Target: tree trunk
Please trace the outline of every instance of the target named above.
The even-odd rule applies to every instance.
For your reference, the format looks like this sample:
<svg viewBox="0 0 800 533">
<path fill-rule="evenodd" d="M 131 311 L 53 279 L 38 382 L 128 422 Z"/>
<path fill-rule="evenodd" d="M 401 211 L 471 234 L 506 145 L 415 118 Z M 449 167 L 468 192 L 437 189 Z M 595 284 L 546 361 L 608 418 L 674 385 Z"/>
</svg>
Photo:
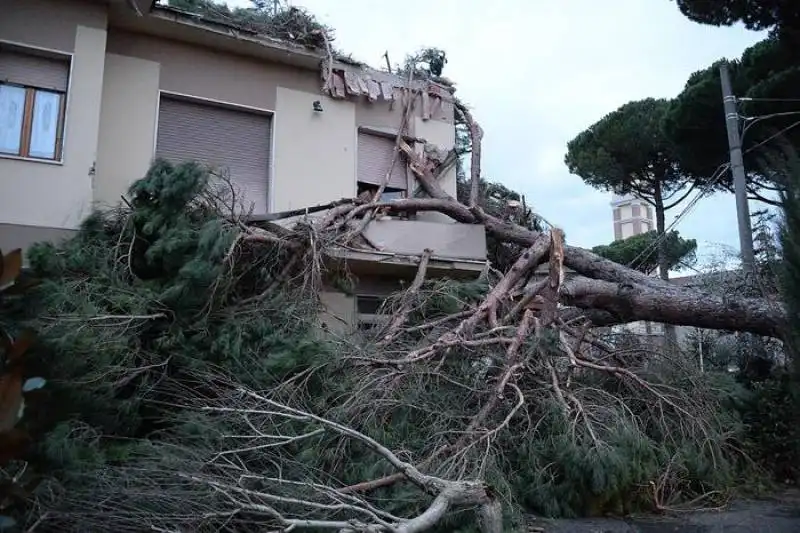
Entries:
<svg viewBox="0 0 800 533">
<path fill-rule="evenodd" d="M 669 263 L 667 247 L 665 217 L 665 211 L 663 199 L 663 195 L 660 182 L 656 180 L 654 196 L 656 223 L 658 264 L 659 274 L 660 279 L 668 282 L 669 278 Z M 677 336 L 675 326 L 666 322 L 664 326 L 665 346 L 669 349 L 674 349 L 677 345 Z"/>
<path fill-rule="evenodd" d="M 584 310 L 592 321 L 598 325 L 610 325 L 642 320 L 663 323 L 669 325 L 689 325 L 701 328 L 731 331 L 746 331 L 768 336 L 779 337 L 785 326 L 785 312 L 781 305 L 767 299 L 758 298 L 733 300 L 712 294 L 685 290 L 679 287 L 668 287 L 658 288 L 628 283 L 614 283 L 579 276 L 566 281 L 561 295 L 562 303 Z"/>
</svg>

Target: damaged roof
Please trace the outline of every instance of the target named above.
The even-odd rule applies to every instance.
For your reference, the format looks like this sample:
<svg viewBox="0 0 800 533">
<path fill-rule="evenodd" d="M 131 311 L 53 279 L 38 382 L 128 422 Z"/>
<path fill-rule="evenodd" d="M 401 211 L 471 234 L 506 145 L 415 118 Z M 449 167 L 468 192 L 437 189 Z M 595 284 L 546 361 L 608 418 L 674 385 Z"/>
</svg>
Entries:
<svg viewBox="0 0 800 533">
<path fill-rule="evenodd" d="M 322 92 L 333 98 L 364 97 L 371 102 L 379 101 L 394 102 L 406 88 L 421 93 L 423 100 L 423 108 L 428 110 L 425 114 L 433 113 L 446 102 L 452 102 L 455 89 L 451 86 L 431 80 L 409 80 L 392 73 L 375 69 L 340 54 L 335 55 L 326 49 L 325 39 L 320 32 L 325 30 L 323 26 L 297 29 L 307 15 L 296 8 L 288 8 L 285 27 L 274 30 L 284 38 L 274 36 L 259 30 L 256 24 L 250 25 L 234 20 L 221 12 L 219 16 L 211 16 L 168 5 L 162 0 L 152 0 L 149 11 L 151 16 L 194 26 L 239 40 L 243 40 L 283 52 L 287 57 L 287 63 L 306 68 L 318 69 L 322 76 Z M 307 61 L 289 61 L 287 56 L 296 56 Z M 332 59 L 330 72 L 325 65 Z"/>
</svg>

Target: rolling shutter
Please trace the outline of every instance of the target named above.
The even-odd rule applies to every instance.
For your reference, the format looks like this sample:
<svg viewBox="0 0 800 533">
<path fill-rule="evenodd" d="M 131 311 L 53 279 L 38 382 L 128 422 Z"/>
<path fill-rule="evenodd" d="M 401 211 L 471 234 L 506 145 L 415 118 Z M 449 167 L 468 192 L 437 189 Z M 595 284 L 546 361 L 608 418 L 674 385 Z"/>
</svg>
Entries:
<svg viewBox="0 0 800 533">
<path fill-rule="evenodd" d="M 196 161 L 202 164 L 227 171 L 237 191 L 237 203 L 247 211 L 252 207 L 253 214 L 267 214 L 271 135 L 271 118 L 265 115 L 169 97 L 161 95 L 159 111 L 156 156 L 175 162 Z"/>
<path fill-rule="evenodd" d="M 392 160 L 395 142 L 392 138 L 362 132 L 358 132 L 358 181 L 378 185 L 382 184 Z M 408 188 L 407 169 L 407 163 L 405 155 L 401 153 L 396 159 L 389 182 L 388 187 L 405 190 Z"/>
<path fill-rule="evenodd" d="M 66 92 L 68 86 L 69 72 L 70 68 L 68 59 L 58 59 L 19 52 L 13 49 L 5 48 L 0 48 L 0 82 L 5 82 L 61 92 Z"/>
</svg>

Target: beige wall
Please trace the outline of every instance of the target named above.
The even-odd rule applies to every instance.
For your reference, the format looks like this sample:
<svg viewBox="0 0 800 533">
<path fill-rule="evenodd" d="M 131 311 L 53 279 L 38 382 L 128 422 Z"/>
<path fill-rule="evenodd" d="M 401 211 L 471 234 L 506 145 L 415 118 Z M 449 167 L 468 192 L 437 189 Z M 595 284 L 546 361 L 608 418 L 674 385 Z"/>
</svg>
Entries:
<svg viewBox="0 0 800 533">
<path fill-rule="evenodd" d="M 107 90 L 114 90 L 114 95 L 104 95 L 103 132 L 98 180 L 112 180 L 110 184 L 96 185 L 97 199 L 103 202 L 116 201 L 119 195 L 152 159 L 152 152 L 145 158 L 145 144 L 153 140 L 144 134 L 150 114 L 141 115 L 152 99 L 155 68 L 147 65 L 159 65 L 157 88 L 162 90 L 275 112 L 273 158 L 270 191 L 270 210 L 277 211 L 294 209 L 354 196 L 356 191 L 356 147 L 358 126 L 363 125 L 388 131 L 397 131 L 401 121 L 402 106 L 398 101 L 392 109 L 386 102 L 368 103 L 366 99 L 342 101 L 323 96 L 319 89 L 319 73 L 212 50 L 159 37 L 111 29 L 108 40 L 109 73 L 113 78 L 106 81 Z M 440 120 L 412 121 L 412 129 L 424 132 L 429 141 L 454 143 L 453 125 Z M 114 129 L 131 120 L 141 131 L 135 152 L 123 156 Z M 123 101 L 123 93 L 135 94 L 133 89 L 125 85 L 122 75 L 138 86 L 134 101 L 129 108 Z M 124 173 L 111 174 L 111 161 L 118 161 L 121 157 L 129 162 Z M 130 59 L 129 68 L 142 71 L 140 76 L 122 73 L 122 58 Z M 446 180 L 447 189 L 455 192 L 455 171 Z M 322 102 L 324 111 L 316 114 L 311 108 L 315 99 Z M 436 118 L 446 118 L 448 107 L 438 109 Z"/>
<path fill-rule="evenodd" d="M 364 231 L 367 239 L 381 250 L 407 255 L 421 255 L 426 248 L 432 250 L 434 256 L 442 258 L 453 258 L 483 261 L 487 255 L 485 229 L 482 225 L 464 224 L 448 224 L 419 220 L 403 220 L 389 217 L 371 222 Z"/>
<path fill-rule="evenodd" d="M 159 86 L 162 90 L 271 111 L 276 110 L 277 88 L 282 87 L 319 93 L 319 75 L 314 73 L 256 59 L 217 51 L 162 38 L 112 29 L 108 42 L 108 53 L 149 60 L 161 64 Z"/>
<path fill-rule="evenodd" d="M 316 99 L 321 99 L 319 72 L 268 62 L 262 59 L 213 50 L 152 35 L 141 34 L 119 29 L 109 31 L 108 48 L 109 53 L 141 58 L 161 63 L 160 89 L 169 91 L 273 111 L 277 111 L 278 88 L 295 90 L 314 94 Z M 401 125 L 403 107 L 401 102 L 390 103 L 381 101 L 370 103 L 364 98 L 348 102 L 355 106 L 354 120 L 357 125 L 396 131 Z M 445 103 L 433 110 L 432 122 L 449 121 L 452 129 L 453 111 L 451 103 Z M 418 99 L 415 109 L 416 118 L 421 117 L 422 106 Z M 413 120 L 410 126 L 412 135 L 422 136 L 416 131 L 416 124 Z"/>
<path fill-rule="evenodd" d="M 274 212 L 306 207 L 355 196 L 356 188 L 356 140 L 355 103 L 324 98 L 317 92 L 308 92 L 279 87 L 277 91 L 274 150 L 274 177 L 271 189 L 271 207 Z M 321 100 L 323 112 L 314 112 L 312 108 L 314 100 Z"/>
<path fill-rule="evenodd" d="M 66 52 L 74 52 L 76 44 L 76 30 L 77 25 L 106 30 L 106 7 L 100 4 L 79 1 L 51 0 L 0 0 L 0 39 L 4 40 Z"/>
<path fill-rule="evenodd" d="M 92 173 L 95 166 L 105 55 L 106 30 L 95 27 L 79 25 L 72 27 L 72 46 L 61 50 L 73 52 L 72 71 L 67 99 L 63 160 L 60 164 L 14 159 L 0 158 L 0 222 L 13 224 L 34 225 L 56 228 L 75 228 L 91 207 L 92 191 Z M 61 9 L 48 18 L 33 11 L 8 9 L 4 6 L 0 24 L 0 36 L 9 36 L 6 16 L 10 15 L 15 24 L 27 27 L 26 36 L 32 37 L 30 41 L 40 45 L 49 39 L 39 39 L 40 32 L 29 31 L 42 25 L 48 28 L 57 27 L 59 36 L 51 41 L 67 41 L 62 34 L 67 30 L 53 20 L 61 18 Z M 69 21 L 77 17 L 71 4 L 64 8 L 64 20 Z M 97 24 L 97 13 L 89 8 L 85 19 L 92 24 Z M 23 37 L 18 28 L 9 34 L 19 40 Z M 30 2 L 41 7 L 44 3 Z M 16 2 L 22 6 L 28 2 Z"/>
<path fill-rule="evenodd" d="M 13 249 L 22 248 L 25 252 L 33 243 L 44 242 L 49 242 L 58 243 L 63 240 L 74 236 L 75 230 L 37 226 L 17 225 L 0 223 L 0 251 L 7 253 Z M 24 262 L 27 265 L 27 254 L 23 254 Z"/>
<path fill-rule="evenodd" d="M 415 125 L 415 135 L 423 139 L 428 142 L 449 150 L 455 145 L 455 130 L 453 124 L 448 122 L 437 120 L 423 120 L 418 117 L 414 119 Z M 456 168 L 455 164 L 448 172 L 439 177 L 439 182 L 443 189 L 449 194 L 454 197 L 456 196 Z M 426 212 L 417 214 L 418 219 L 434 222 L 455 222 L 449 217 L 440 213 L 430 212 Z M 418 144 L 417 151 L 421 152 L 424 147 Z"/>
<path fill-rule="evenodd" d="M 354 297 L 340 292 L 328 291 L 322 291 L 320 294 L 320 300 L 324 310 L 320 314 L 320 323 L 329 331 L 335 334 L 344 334 L 350 331 L 355 323 L 355 301 Z"/>
<path fill-rule="evenodd" d="M 96 176 L 94 182 L 94 204 L 100 207 L 118 204 L 121 197 L 132 183 L 145 175 L 152 160 L 156 128 L 160 64 L 152 61 L 112 54 L 106 54 Z"/>
<path fill-rule="evenodd" d="M 625 222 L 621 224 L 621 238 L 626 239 L 633 236 L 635 233 L 634 226 L 634 222 Z"/>
</svg>

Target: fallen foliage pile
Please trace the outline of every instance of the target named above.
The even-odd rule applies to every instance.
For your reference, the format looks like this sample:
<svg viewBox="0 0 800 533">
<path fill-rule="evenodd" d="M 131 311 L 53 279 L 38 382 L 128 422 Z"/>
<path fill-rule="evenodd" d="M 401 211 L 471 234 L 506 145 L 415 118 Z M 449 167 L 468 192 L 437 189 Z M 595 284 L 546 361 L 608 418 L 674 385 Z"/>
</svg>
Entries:
<svg viewBox="0 0 800 533">
<path fill-rule="evenodd" d="M 60 531 L 254 531 L 311 528 L 343 531 L 514 530 L 521 508 L 555 516 L 718 504 L 739 473 L 735 425 L 721 410 L 709 385 L 677 356 L 663 357 L 649 349 L 620 350 L 598 336 L 593 326 L 644 320 L 781 336 L 787 321 L 783 307 L 761 299 L 723 297 L 676 287 L 566 244 L 558 227 L 546 232 L 486 213 L 480 200 L 480 128 L 463 105 L 456 106 L 470 134 L 472 161 L 468 200 L 460 203 L 440 187 L 439 178 L 457 158 L 430 146 L 419 155 L 398 135 L 394 160 L 403 152 L 425 196 L 387 202 L 380 201 L 392 169 L 373 196 L 254 219 L 244 216 L 231 184 L 197 165 L 156 162 L 145 177 L 130 188 L 129 205 L 89 216 L 76 237 L 60 245 L 40 244 L 30 252 L 31 266 L 42 283 L 28 298 L 3 310 L 20 325 L 37 330 L 40 341 L 34 352 L 50 398 L 25 421 L 38 446 L 15 480 L 29 479 L 30 505 L 16 517 L 27 526 Z M 462 223 L 481 224 L 503 249 L 509 266 L 469 283 L 427 279 L 431 250 L 419 256 L 416 279 L 388 303 L 391 320 L 372 335 L 328 336 L 317 328 L 320 287 L 350 273 L 332 268 L 341 250 L 374 248 L 363 231 L 378 215 L 436 211 Z M 417 95 L 409 95 L 401 134 Z M 534 271 L 546 262 L 546 277 L 537 279 Z M 578 274 L 565 280 L 565 266 Z"/>
<path fill-rule="evenodd" d="M 342 531 L 515 530 L 523 509 L 554 516 L 719 504 L 736 477 L 735 431 L 705 382 L 677 360 L 638 349 L 625 354 L 601 342 L 580 321 L 566 322 L 553 302 L 561 286 L 562 246 L 558 229 L 536 241 L 507 273 L 466 282 L 425 279 L 426 255 L 413 285 L 390 300 L 392 322 L 371 336 L 328 337 L 316 328 L 319 281 L 338 272 L 326 270 L 326 250 L 335 249 L 335 236 L 304 220 L 277 236 L 236 218 L 229 194 L 198 165 L 158 163 L 131 190 L 131 207 L 90 216 L 76 237 L 60 245 L 38 245 L 29 255 L 40 285 L 23 305 L 6 311 L 40 334 L 34 354 L 48 381 L 48 397 L 29 423 L 37 442 L 26 476 L 36 478 L 29 507 L 17 519 L 28 526 L 61 531 L 256 531 L 292 526 Z M 541 298 L 507 298 L 549 250 L 550 277 L 534 286 Z M 348 208 L 365 213 L 364 205 L 345 204 Z"/>
</svg>

